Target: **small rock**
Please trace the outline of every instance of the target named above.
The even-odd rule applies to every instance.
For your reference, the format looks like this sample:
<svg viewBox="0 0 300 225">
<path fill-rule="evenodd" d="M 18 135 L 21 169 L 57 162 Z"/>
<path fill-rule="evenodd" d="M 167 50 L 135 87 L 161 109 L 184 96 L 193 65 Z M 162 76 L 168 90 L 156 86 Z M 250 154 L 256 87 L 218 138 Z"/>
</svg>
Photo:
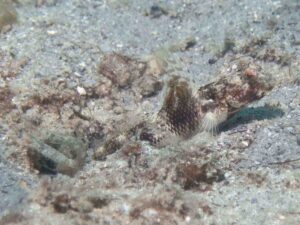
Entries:
<svg viewBox="0 0 300 225">
<path fill-rule="evenodd" d="M 170 51 L 174 52 L 181 51 L 185 51 L 189 49 L 197 44 L 196 38 L 192 36 L 190 36 L 180 41 L 175 43 L 171 46 L 170 47 Z"/>
<path fill-rule="evenodd" d="M 92 204 L 94 208 L 101 208 L 108 205 L 111 201 L 112 200 L 112 196 L 111 195 L 106 193 L 102 193 L 101 191 L 92 191 L 87 194 L 86 199 Z"/>
<path fill-rule="evenodd" d="M 259 13 L 255 11 L 253 13 L 253 22 L 256 23 L 260 23 L 262 20 L 262 15 Z"/>
<path fill-rule="evenodd" d="M 36 7 L 40 7 L 44 5 L 49 6 L 54 6 L 57 2 L 57 0 L 36 0 L 35 5 Z"/>
<path fill-rule="evenodd" d="M 47 30 L 47 34 L 50 36 L 53 36 L 57 34 L 57 31 L 55 30 Z"/>
<path fill-rule="evenodd" d="M 139 86 L 141 90 L 140 93 L 143 97 L 150 97 L 155 95 L 162 89 L 163 85 L 163 83 L 155 78 L 153 77 L 148 77 L 150 78 L 146 78 L 141 81 Z"/>
<path fill-rule="evenodd" d="M 212 183 L 221 181 L 225 178 L 223 173 L 219 170 L 211 167 L 211 165 L 207 164 L 200 166 L 196 164 L 192 163 L 182 163 L 184 164 L 179 164 L 176 169 L 177 177 L 177 182 L 186 190 L 192 189 L 193 188 L 199 186 L 200 183 L 212 184 Z"/>
<path fill-rule="evenodd" d="M 281 105 L 281 103 L 277 100 L 273 99 L 271 100 L 264 105 L 267 107 L 274 108 L 282 106 Z"/>
<path fill-rule="evenodd" d="M 144 72 L 146 67 L 145 63 L 140 62 L 127 56 L 126 56 L 119 54 L 113 53 L 104 56 L 99 66 L 98 70 L 99 74 L 100 74 L 111 80 L 112 84 L 122 88 L 128 86 L 130 86 L 133 81 L 141 76 Z"/>
<path fill-rule="evenodd" d="M 113 111 L 114 111 L 115 114 L 119 115 L 123 113 L 124 111 L 122 107 L 120 106 L 116 106 Z"/>
<path fill-rule="evenodd" d="M 103 97 L 107 96 L 111 93 L 112 89 L 112 85 L 111 81 L 104 83 L 95 88 L 95 94 L 101 97 Z"/>
<path fill-rule="evenodd" d="M 57 196 L 56 195 L 54 202 L 52 203 L 54 208 L 57 211 L 55 212 L 62 213 L 66 213 L 70 207 L 70 199 L 68 195 L 69 194 L 63 193 L 65 194 L 61 194 Z"/>
<path fill-rule="evenodd" d="M 85 96 L 87 94 L 85 89 L 82 87 L 78 86 L 77 89 L 78 94 L 82 96 Z"/>
<path fill-rule="evenodd" d="M 79 113 L 81 110 L 80 106 L 76 105 L 73 106 L 73 111 L 77 113 Z"/>
<path fill-rule="evenodd" d="M 244 149 L 245 148 L 249 147 L 249 143 L 250 145 L 249 141 L 242 141 L 240 144 L 240 148 Z"/>
<path fill-rule="evenodd" d="M 115 137 L 106 141 L 103 146 L 99 147 L 94 153 L 94 159 L 97 160 L 105 160 L 107 155 L 113 154 L 115 152 L 121 148 L 124 143 L 124 140 L 120 140 L 123 139 L 119 137 Z"/>
<path fill-rule="evenodd" d="M 84 213 L 88 213 L 94 210 L 92 209 L 94 208 L 92 203 L 84 198 L 80 198 L 76 200 L 75 200 L 70 203 L 70 207 L 74 210 L 78 212 Z"/>
<path fill-rule="evenodd" d="M 165 73 L 167 65 L 165 65 L 166 63 L 158 57 L 154 55 L 151 55 L 147 61 L 147 68 L 145 74 L 154 76 L 158 76 L 157 77 Z"/>
<path fill-rule="evenodd" d="M 297 138 L 297 144 L 300 145 L 300 135 L 298 135 Z"/>
<path fill-rule="evenodd" d="M 246 70 L 245 68 L 244 75 L 250 77 L 257 76 L 257 73 L 254 69 L 248 68 Z"/>
<path fill-rule="evenodd" d="M 295 135 L 295 129 L 292 127 L 286 127 L 284 130 L 288 133 Z"/>
<path fill-rule="evenodd" d="M 31 142 L 28 147 L 28 156 L 34 168 L 38 170 L 40 173 L 47 174 L 55 174 L 60 173 L 72 176 L 83 166 L 87 152 L 88 145 L 80 139 L 69 135 L 56 133 L 51 133 L 45 135 L 42 139 L 32 138 Z"/>
<path fill-rule="evenodd" d="M 158 18 L 162 16 L 162 15 L 166 15 L 168 14 L 167 10 L 166 10 L 162 7 L 158 5 L 155 5 L 151 6 L 149 14 L 151 17 L 152 18 Z"/>
<path fill-rule="evenodd" d="M 217 59 L 215 58 L 210 58 L 208 61 L 209 64 L 211 65 L 216 63 L 217 61 Z"/>
<path fill-rule="evenodd" d="M 3 31 L 4 28 L 13 24 L 17 22 L 17 13 L 15 9 L 9 4 L 3 1 L 0 1 L 0 31 Z"/>
</svg>

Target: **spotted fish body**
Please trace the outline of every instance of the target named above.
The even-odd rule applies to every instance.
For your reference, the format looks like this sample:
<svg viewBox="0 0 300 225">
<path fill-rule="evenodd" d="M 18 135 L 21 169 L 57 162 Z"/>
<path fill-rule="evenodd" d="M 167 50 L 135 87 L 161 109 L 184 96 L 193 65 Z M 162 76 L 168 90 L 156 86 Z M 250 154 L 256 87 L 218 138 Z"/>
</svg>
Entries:
<svg viewBox="0 0 300 225">
<path fill-rule="evenodd" d="M 162 108 L 158 113 L 156 121 L 145 128 L 139 137 L 143 140 L 149 141 L 151 145 L 163 146 L 171 142 L 174 137 L 181 139 L 185 139 L 190 137 L 197 133 L 205 130 L 213 132 L 219 124 L 223 122 L 244 106 L 263 97 L 269 88 L 255 75 L 249 75 L 241 73 L 232 76 L 222 77 L 216 81 L 200 87 L 194 95 L 187 82 L 177 77 L 173 77 L 169 82 L 167 91 Z"/>
</svg>

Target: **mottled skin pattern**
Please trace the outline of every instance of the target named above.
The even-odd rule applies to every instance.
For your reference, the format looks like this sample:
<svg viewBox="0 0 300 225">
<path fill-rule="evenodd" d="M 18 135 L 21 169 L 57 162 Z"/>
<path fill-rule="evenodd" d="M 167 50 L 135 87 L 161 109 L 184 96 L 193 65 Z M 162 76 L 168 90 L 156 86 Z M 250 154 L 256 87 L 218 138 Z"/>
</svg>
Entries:
<svg viewBox="0 0 300 225">
<path fill-rule="evenodd" d="M 256 76 L 249 76 L 242 74 L 237 76 L 230 79 L 223 77 L 216 82 L 211 83 L 202 87 L 198 91 L 198 101 L 200 101 L 201 108 L 203 113 L 213 110 L 217 108 L 228 108 L 228 116 L 234 113 L 247 104 L 251 102 L 259 99 L 263 97 L 265 93 L 266 89 L 259 81 Z M 211 105 L 205 103 L 210 101 L 214 103 Z"/>
<path fill-rule="evenodd" d="M 196 130 L 199 125 L 198 115 L 198 111 L 196 105 L 196 99 L 192 95 L 192 91 L 189 87 L 186 81 L 182 80 L 178 77 L 174 77 L 169 81 L 167 94 L 166 94 L 163 105 L 161 109 L 158 113 L 157 118 L 154 124 L 148 124 L 152 131 L 148 130 L 148 128 L 145 128 L 140 137 L 143 140 L 148 140 L 151 144 L 156 145 L 160 143 L 165 139 L 168 133 L 173 134 L 187 138 Z"/>
<path fill-rule="evenodd" d="M 198 132 L 205 130 L 212 131 L 219 124 L 224 121 L 246 105 L 263 97 L 268 89 L 260 79 L 255 75 L 249 75 L 241 73 L 236 75 L 227 77 L 222 77 L 215 81 L 199 88 L 194 95 L 187 82 L 182 80 L 178 77 L 174 77 L 169 81 L 167 93 L 165 97 L 163 106 L 159 112 L 155 123 L 150 125 L 151 129 L 146 128 L 141 134 L 140 139 L 149 141 L 153 145 L 161 146 L 167 144 L 167 137 L 175 135 L 185 139 Z"/>
</svg>

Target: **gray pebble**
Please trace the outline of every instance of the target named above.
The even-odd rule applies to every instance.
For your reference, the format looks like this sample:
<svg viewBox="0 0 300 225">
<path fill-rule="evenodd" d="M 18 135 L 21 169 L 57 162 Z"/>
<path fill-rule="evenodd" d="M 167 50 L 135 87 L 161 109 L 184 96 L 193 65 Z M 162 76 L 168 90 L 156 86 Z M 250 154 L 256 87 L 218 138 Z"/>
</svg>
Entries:
<svg viewBox="0 0 300 225">
<path fill-rule="evenodd" d="M 300 145 L 300 135 L 298 135 L 297 138 L 297 144 Z"/>
</svg>

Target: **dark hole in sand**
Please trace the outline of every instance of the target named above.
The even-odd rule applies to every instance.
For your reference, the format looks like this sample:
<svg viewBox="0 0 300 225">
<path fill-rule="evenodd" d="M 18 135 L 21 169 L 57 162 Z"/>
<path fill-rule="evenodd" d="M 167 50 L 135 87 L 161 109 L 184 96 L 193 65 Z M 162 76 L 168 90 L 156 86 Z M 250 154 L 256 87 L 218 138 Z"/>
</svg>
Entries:
<svg viewBox="0 0 300 225">
<path fill-rule="evenodd" d="M 270 107 L 262 106 L 264 107 L 247 107 L 242 109 L 227 120 L 219 125 L 218 127 L 218 131 L 221 132 L 227 131 L 232 129 L 240 125 L 249 123 L 255 120 L 274 119 L 272 118 L 281 117 L 284 115 L 284 111 L 278 108 Z"/>
<path fill-rule="evenodd" d="M 57 175 L 57 172 L 58 174 L 56 167 L 57 169 L 57 166 L 55 162 L 50 159 L 46 158 L 47 157 L 42 157 L 39 161 L 39 162 L 40 167 L 39 170 L 41 174 L 53 175 Z"/>
</svg>

